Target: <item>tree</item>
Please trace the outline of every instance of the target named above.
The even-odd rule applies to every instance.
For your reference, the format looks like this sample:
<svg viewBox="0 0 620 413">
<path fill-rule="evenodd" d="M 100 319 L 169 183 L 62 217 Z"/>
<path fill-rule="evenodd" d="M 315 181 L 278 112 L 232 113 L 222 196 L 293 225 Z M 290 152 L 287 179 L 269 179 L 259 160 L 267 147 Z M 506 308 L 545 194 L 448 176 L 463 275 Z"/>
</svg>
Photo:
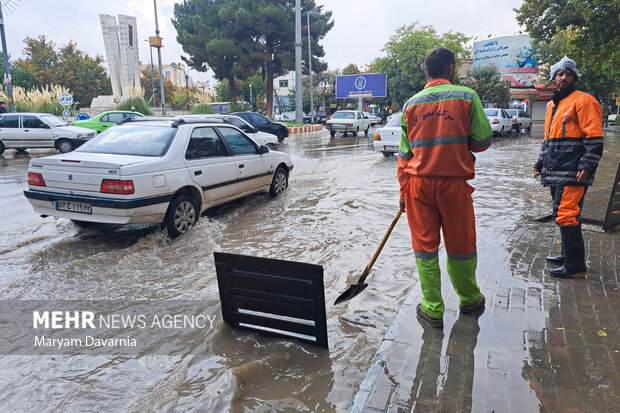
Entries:
<svg viewBox="0 0 620 413">
<path fill-rule="evenodd" d="M 143 90 L 143 93 L 146 101 L 150 103 L 153 107 L 157 107 L 161 106 L 161 96 L 159 86 L 159 73 L 156 69 L 154 78 L 155 80 L 155 85 L 154 102 L 149 102 L 152 94 L 151 68 L 148 66 L 142 70 L 140 79 Z M 177 93 L 178 89 L 169 79 L 164 79 L 164 92 L 166 97 L 170 96 L 171 97 Z M 169 104 L 168 99 L 165 103 Z"/>
<path fill-rule="evenodd" d="M 31 74 L 22 68 L 17 66 L 10 59 L 10 72 L 12 79 L 12 83 L 13 87 L 20 87 L 26 89 L 31 89 L 37 86 L 37 84 Z M 4 66 L 0 64 L 0 78 L 4 78 Z M 3 55 L 0 51 L 0 61 L 4 60 L 3 59 Z"/>
<path fill-rule="evenodd" d="M 302 105 L 304 113 L 310 113 L 310 105 L 311 101 L 310 96 L 310 86 L 309 77 L 302 78 Z M 294 111 L 296 107 L 296 101 L 295 88 L 291 88 L 293 89 L 289 89 L 288 102 L 288 110 Z M 313 93 L 313 97 L 314 101 L 315 109 L 321 105 L 322 97 L 321 93 L 316 88 L 317 84 L 313 83 L 314 88 Z"/>
<path fill-rule="evenodd" d="M 429 52 L 438 47 L 444 47 L 454 52 L 458 67 L 463 58 L 467 56 L 464 44 L 470 39 L 460 32 L 448 32 L 440 36 L 432 26 L 420 26 L 417 22 L 407 26 L 399 27 L 394 35 L 392 35 L 382 50 L 386 53 L 387 57 L 377 58 L 371 64 L 371 70 L 378 73 L 386 73 L 388 81 L 388 92 L 391 99 L 401 104 L 418 91 L 422 90 L 427 81 L 424 66 L 424 59 Z"/>
<path fill-rule="evenodd" d="M 357 65 L 350 63 L 342 70 L 342 75 L 352 75 L 361 73 L 361 72 Z"/>
<path fill-rule="evenodd" d="M 241 94 L 246 102 L 253 104 L 253 102 L 257 102 L 259 96 L 266 97 L 266 84 L 264 79 L 260 74 L 256 74 L 247 78 L 243 83 L 241 90 Z M 250 85 L 252 88 L 252 101 L 250 101 Z"/>
<path fill-rule="evenodd" d="M 478 68 L 469 74 L 470 78 L 463 81 L 464 85 L 470 87 L 476 91 L 483 103 L 497 104 L 500 107 L 507 107 L 510 89 L 510 82 L 501 80 L 502 76 L 495 66 L 485 66 L 487 67 Z"/>
<path fill-rule="evenodd" d="M 620 91 L 620 51 L 618 47 L 620 36 L 618 29 L 618 15 L 620 15 L 620 3 L 616 1 L 588 0 L 557 0 L 553 2 L 537 0 L 525 0 L 520 8 L 516 9 L 517 21 L 525 26 L 534 40 L 534 45 L 541 53 L 540 63 L 550 66 L 566 55 L 575 60 L 582 76 L 578 84 L 591 91 L 598 97 L 609 98 L 612 93 Z"/>
</svg>

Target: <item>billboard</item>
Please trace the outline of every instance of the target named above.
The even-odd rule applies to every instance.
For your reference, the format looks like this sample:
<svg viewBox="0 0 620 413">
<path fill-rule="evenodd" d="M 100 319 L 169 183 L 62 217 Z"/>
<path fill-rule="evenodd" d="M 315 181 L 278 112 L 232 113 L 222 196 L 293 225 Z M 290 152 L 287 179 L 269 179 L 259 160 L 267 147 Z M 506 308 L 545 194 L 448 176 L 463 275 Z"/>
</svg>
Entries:
<svg viewBox="0 0 620 413">
<path fill-rule="evenodd" d="M 357 98 L 362 97 L 362 98 L 385 97 L 387 96 L 387 78 L 386 74 L 362 74 L 339 76 L 336 79 L 336 99 Z"/>
<path fill-rule="evenodd" d="M 504 80 L 510 81 L 513 87 L 531 87 L 538 73 L 538 54 L 532 45 L 530 37 L 526 35 L 508 36 L 474 42 L 473 65 L 473 70 L 487 66 L 495 66 L 502 75 Z"/>
</svg>

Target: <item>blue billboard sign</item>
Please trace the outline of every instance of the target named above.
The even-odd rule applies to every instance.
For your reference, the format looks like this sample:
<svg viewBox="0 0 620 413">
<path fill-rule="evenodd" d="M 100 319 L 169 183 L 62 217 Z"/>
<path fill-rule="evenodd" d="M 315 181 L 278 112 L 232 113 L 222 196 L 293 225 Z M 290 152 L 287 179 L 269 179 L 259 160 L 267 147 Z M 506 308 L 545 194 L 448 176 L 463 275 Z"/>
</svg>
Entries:
<svg viewBox="0 0 620 413">
<path fill-rule="evenodd" d="M 374 74 L 362 74 L 339 76 L 336 79 L 336 99 L 359 98 L 387 97 L 387 78 L 386 74 L 372 73 Z"/>
</svg>

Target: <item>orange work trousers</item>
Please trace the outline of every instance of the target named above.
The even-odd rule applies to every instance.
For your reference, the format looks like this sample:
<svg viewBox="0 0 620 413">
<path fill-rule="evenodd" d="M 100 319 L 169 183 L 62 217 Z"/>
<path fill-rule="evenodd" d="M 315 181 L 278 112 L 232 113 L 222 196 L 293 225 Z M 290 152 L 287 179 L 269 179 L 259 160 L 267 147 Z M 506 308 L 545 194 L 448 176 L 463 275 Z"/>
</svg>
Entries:
<svg viewBox="0 0 620 413">
<path fill-rule="evenodd" d="M 471 195 L 473 188 L 469 186 L 464 178 L 456 177 L 425 177 L 411 176 L 406 191 L 405 204 L 412 237 L 412 243 L 416 258 L 431 259 L 437 256 L 440 239 L 440 228 L 443 232 L 445 249 L 449 258 L 460 261 L 470 259 L 476 256 L 476 237 L 473 201 Z"/>
</svg>

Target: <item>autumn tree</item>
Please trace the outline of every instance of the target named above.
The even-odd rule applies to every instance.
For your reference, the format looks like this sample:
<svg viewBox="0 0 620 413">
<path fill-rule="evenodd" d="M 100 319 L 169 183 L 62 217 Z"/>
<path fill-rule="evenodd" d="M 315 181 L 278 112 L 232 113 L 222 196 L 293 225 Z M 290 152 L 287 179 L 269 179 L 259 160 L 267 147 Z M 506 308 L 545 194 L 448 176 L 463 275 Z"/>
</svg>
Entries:
<svg viewBox="0 0 620 413">
<path fill-rule="evenodd" d="M 161 106 L 161 98 L 159 76 L 159 72 L 156 70 L 154 74 L 155 91 L 154 95 L 153 93 L 151 73 L 151 69 L 150 66 L 142 69 L 140 79 L 145 100 L 155 107 Z M 164 92 L 166 97 L 170 96 L 171 97 L 175 95 L 179 88 L 174 85 L 169 79 L 164 78 Z M 168 99 L 166 99 L 166 103 L 169 104 Z M 153 96 L 153 100 L 150 99 Z"/>
<path fill-rule="evenodd" d="M 429 52 L 438 47 L 444 47 L 454 52 L 458 67 L 463 58 L 467 57 L 465 45 L 469 38 L 458 32 L 449 32 L 439 35 L 431 25 L 421 26 L 416 22 L 408 26 L 399 27 L 386 44 L 382 50 L 386 53 L 385 57 L 375 59 L 371 64 L 370 68 L 374 72 L 387 74 L 389 95 L 392 100 L 402 104 L 411 96 L 422 89 L 427 82 L 424 65 L 424 59 Z"/>
<path fill-rule="evenodd" d="M 609 97 L 612 93 L 620 91 L 620 58 L 618 20 L 620 13 L 620 1 L 586 0 L 556 0 L 552 2 L 539 0 L 524 0 L 522 5 L 516 10 L 518 22 L 526 27 L 541 55 L 539 62 L 548 67 L 566 55 L 575 60 L 582 75 L 578 85 L 593 92 L 597 97 Z"/>
<path fill-rule="evenodd" d="M 464 81 L 463 84 L 475 90 L 483 103 L 497 104 L 500 107 L 507 107 L 510 90 L 510 81 L 502 81 L 502 75 L 495 66 L 487 66 L 480 68 L 476 68 L 469 74 L 469 78 Z"/>
</svg>

